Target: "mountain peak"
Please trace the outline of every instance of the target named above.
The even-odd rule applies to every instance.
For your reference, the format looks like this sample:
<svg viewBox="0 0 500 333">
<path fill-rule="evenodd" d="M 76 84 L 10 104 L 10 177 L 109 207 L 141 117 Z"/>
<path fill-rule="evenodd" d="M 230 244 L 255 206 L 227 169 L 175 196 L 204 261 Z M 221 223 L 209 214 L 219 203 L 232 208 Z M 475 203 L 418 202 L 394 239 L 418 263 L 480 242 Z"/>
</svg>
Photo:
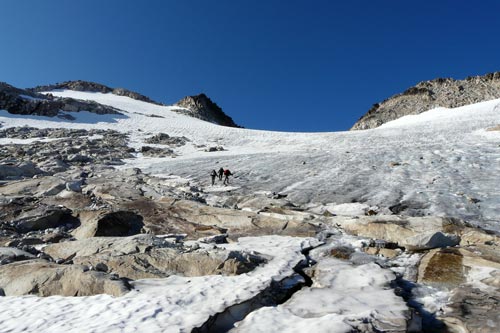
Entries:
<svg viewBox="0 0 500 333">
<path fill-rule="evenodd" d="M 351 130 L 358 130 L 374 128 L 403 116 L 418 114 L 439 107 L 453 108 L 489 100 L 500 98 L 500 72 L 495 72 L 480 76 L 471 76 L 462 80 L 458 80 L 451 78 L 439 78 L 421 82 L 399 94 L 393 96 L 379 103 L 374 104 L 372 108 L 355 123 Z"/>
<path fill-rule="evenodd" d="M 186 114 L 193 117 L 204 120 L 224 126 L 235 127 L 240 127 L 233 121 L 231 117 L 227 116 L 219 106 L 215 103 L 204 93 L 199 93 L 201 94 L 190 96 L 186 96 L 173 105 L 178 106 L 184 109 L 175 110 L 180 113 Z"/>
</svg>

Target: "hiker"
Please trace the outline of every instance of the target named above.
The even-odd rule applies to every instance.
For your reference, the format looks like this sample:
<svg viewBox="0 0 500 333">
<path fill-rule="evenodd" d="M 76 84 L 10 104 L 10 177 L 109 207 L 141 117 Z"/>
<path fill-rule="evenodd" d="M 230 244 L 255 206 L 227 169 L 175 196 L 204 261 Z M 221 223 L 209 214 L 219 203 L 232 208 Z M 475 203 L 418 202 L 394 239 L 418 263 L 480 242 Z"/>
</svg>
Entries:
<svg viewBox="0 0 500 333">
<path fill-rule="evenodd" d="M 215 182 L 215 178 L 217 177 L 217 172 L 214 170 L 212 170 L 211 174 L 210 174 L 212 182 L 212 186 L 214 186 Z"/>
<path fill-rule="evenodd" d="M 224 169 L 221 167 L 218 172 L 219 180 L 220 181 L 221 181 L 224 173 Z"/>
<path fill-rule="evenodd" d="M 229 176 L 233 175 L 232 174 L 229 169 L 225 169 L 227 170 L 223 170 L 225 171 L 223 172 L 225 177 L 224 180 L 223 184 L 226 185 L 230 184 L 229 183 Z"/>
</svg>

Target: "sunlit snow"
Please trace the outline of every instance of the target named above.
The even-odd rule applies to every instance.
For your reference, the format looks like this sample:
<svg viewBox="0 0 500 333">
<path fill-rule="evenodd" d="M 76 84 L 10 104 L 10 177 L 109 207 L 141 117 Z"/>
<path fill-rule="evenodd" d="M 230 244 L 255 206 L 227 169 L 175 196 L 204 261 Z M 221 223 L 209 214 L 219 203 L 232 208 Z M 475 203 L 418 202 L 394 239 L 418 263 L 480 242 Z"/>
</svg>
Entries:
<svg viewBox="0 0 500 333">
<path fill-rule="evenodd" d="M 500 131 L 486 131 L 500 124 L 500 99 L 454 109 L 439 108 L 419 115 L 404 117 L 372 130 L 330 133 L 287 133 L 223 127 L 173 112 L 174 107 L 155 105 L 112 94 L 68 91 L 51 91 L 54 96 L 93 100 L 123 110 L 121 115 L 98 115 L 87 112 L 71 113 L 76 119 L 72 121 L 58 118 L 14 115 L 0 110 L 0 124 L 4 127 L 31 126 L 41 128 L 111 129 L 130 134 L 130 146 L 139 149 L 147 138 L 159 132 L 174 136 L 184 136 L 191 140 L 184 146 L 175 149 L 176 158 L 146 158 L 139 155 L 120 168 L 140 167 L 145 173 L 161 176 L 167 181 L 181 184 L 188 181 L 200 185 L 204 191 L 222 195 L 230 190 L 232 195 L 244 195 L 259 192 L 287 194 L 290 201 L 338 214 L 357 214 L 369 208 L 377 209 L 381 213 L 390 213 L 389 208 L 399 204 L 407 215 L 457 216 L 477 225 L 499 230 L 500 200 Z M 209 316 L 250 297 L 269 285 L 271 280 L 279 280 L 293 273 L 293 268 L 303 257 L 300 251 L 310 239 L 270 236 L 258 238 L 243 238 L 237 243 L 224 246 L 250 250 L 257 249 L 273 258 L 269 263 L 248 274 L 234 277 L 210 276 L 196 278 L 172 277 L 165 279 L 135 281 L 135 290 L 123 297 L 115 298 L 106 295 L 74 298 L 60 297 L 0 297 L 0 325 L 5 332 L 37 331 L 120 332 L 136 332 L 189 331 L 205 322 Z M 383 298 L 397 311 L 402 311 L 402 303 L 382 287 L 392 277 L 370 264 L 348 269 L 337 262 L 324 262 L 324 285 L 318 285 L 293 296 L 309 302 L 322 302 L 329 297 L 340 297 L 336 308 L 346 307 L 359 314 L 373 310 L 375 300 Z M 254 329 L 264 331 L 271 325 L 279 326 L 290 320 L 294 320 L 302 305 L 292 300 L 289 305 L 255 311 L 249 318 L 260 318 Z M 319 329 L 333 325 L 338 332 L 349 331 L 350 326 L 344 324 L 342 314 L 313 313 L 298 320 L 296 331 L 306 331 L 313 327 Z M 229 187 L 210 185 L 209 171 L 220 167 L 229 168 L 235 175 Z M 347 293 L 333 287 L 321 293 L 321 288 L 348 283 L 354 273 L 366 288 Z M 202 146 L 224 146 L 224 151 L 206 152 Z M 237 329 L 244 332 L 248 322 Z M 387 309 L 379 308 L 378 312 L 382 313 Z M 361 293 L 358 298 L 351 293 Z M 0 144 L 9 143 L 5 138 Z"/>
</svg>

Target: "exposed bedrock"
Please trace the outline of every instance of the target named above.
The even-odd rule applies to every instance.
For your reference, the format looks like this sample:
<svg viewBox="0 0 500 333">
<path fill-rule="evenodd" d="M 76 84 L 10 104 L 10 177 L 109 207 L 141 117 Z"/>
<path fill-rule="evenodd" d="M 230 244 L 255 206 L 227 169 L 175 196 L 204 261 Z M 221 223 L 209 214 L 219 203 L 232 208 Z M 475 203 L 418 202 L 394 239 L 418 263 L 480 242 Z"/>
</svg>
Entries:
<svg viewBox="0 0 500 333">
<path fill-rule="evenodd" d="M 500 72 L 495 72 L 481 76 L 475 76 L 469 77 L 463 80 L 457 80 L 449 78 L 439 78 L 434 80 L 421 82 L 402 93 L 393 96 L 380 103 L 374 104 L 372 108 L 354 124 L 351 130 L 358 130 L 374 128 L 379 126 L 389 121 L 397 119 L 403 116 L 418 114 L 431 109 L 439 107 L 453 108 L 489 100 L 500 98 Z"/>
<path fill-rule="evenodd" d="M 125 293 L 129 290 L 127 283 L 122 280 L 114 278 L 102 272 L 90 271 L 87 266 L 75 265 L 60 265 L 42 260 L 27 260 L 0 266 L 0 287 L 6 296 L 34 295 L 43 296 L 52 296 L 56 295 L 67 296 L 87 296 L 106 293 L 115 296 L 119 296 Z"/>
</svg>

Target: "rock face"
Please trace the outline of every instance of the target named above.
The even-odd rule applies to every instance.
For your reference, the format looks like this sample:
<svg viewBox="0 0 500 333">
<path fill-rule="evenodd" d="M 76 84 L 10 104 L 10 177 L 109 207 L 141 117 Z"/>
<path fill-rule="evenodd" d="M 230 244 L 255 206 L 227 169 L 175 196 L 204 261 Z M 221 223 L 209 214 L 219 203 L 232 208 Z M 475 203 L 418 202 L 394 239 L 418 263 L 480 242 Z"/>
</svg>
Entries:
<svg viewBox="0 0 500 333">
<path fill-rule="evenodd" d="M 469 77 L 463 80 L 457 80 L 449 78 L 439 78 L 434 80 L 421 82 L 402 93 L 393 96 L 380 103 L 374 104 L 372 108 L 354 124 L 351 130 L 360 130 L 373 128 L 406 115 L 418 114 L 437 107 L 443 107 L 452 108 L 494 99 L 500 98 L 500 71 L 482 76 L 475 76 Z"/>
<path fill-rule="evenodd" d="M 44 92 L 53 90 L 62 89 L 78 91 L 96 92 L 105 93 L 111 93 L 120 96 L 125 96 L 134 99 L 142 101 L 159 105 L 163 104 L 156 102 L 145 96 L 136 92 L 131 91 L 123 88 L 112 88 L 98 83 L 79 80 L 75 81 L 68 81 L 51 85 L 38 86 L 29 90 L 33 92 Z"/>
<path fill-rule="evenodd" d="M 174 105 L 184 108 L 184 109 L 173 110 L 196 118 L 197 118 L 224 126 L 235 127 L 240 127 L 236 124 L 235 124 L 231 117 L 227 116 L 218 105 L 211 101 L 204 93 L 198 95 L 192 96 L 188 96 L 182 99 Z"/>
</svg>

